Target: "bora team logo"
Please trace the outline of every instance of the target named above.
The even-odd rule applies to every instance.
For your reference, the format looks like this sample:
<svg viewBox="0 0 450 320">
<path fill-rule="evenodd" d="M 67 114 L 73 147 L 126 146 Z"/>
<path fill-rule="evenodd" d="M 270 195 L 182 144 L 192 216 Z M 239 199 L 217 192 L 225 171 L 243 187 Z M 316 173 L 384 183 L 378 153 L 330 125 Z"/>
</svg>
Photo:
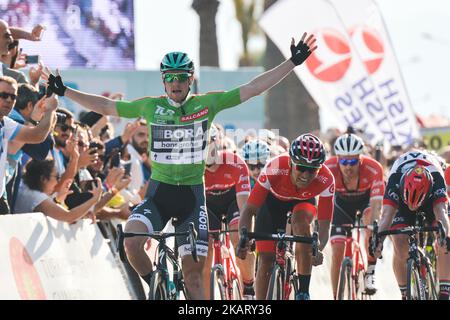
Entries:
<svg viewBox="0 0 450 320">
<path fill-rule="evenodd" d="M 318 48 L 306 61 L 306 65 L 311 74 L 318 79 L 327 82 L 333 82 L 341 80 L 350 68 L 352 61 L 357 61 L 358 57 L 352 51 L 347 37 L 335 29 L 329 28 L 324 28 L 315 32 Z M 350 29 L 349 34 L 356 49 L 367 70 L 370 75 L 376 72 L 381 65 L 384 58 L 384 47 L 380 35 L 374 30 L 365 26 L 357 26 Z"/>
</svg>

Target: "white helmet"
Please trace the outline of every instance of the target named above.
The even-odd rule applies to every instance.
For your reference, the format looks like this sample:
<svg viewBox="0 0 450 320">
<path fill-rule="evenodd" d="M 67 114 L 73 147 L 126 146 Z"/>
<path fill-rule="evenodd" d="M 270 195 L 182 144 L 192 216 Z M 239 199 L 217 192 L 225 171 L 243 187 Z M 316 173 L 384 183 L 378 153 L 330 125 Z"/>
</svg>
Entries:
<svg viewBox="0 0 450 320">
<path fill-rule="evenodd" d="M 262 140 L 257 139 L 255 140 L 251 140 L 246 143 L 243 147 L 241 151 L 242 156 L 247 163 L 255 164 L 259 162 L 265 164 L 270 157 L 270 147 L 266 142 Z"/>
<path fill-rule="evenodd" d="M 350 156 L 362 154 L 364 151 L 364 143 L 362 139 L 356 135 L 347 133 L 337 138 L 334 144 L 334 150 L 336 155 L 345 156 Z"/>
</svg>

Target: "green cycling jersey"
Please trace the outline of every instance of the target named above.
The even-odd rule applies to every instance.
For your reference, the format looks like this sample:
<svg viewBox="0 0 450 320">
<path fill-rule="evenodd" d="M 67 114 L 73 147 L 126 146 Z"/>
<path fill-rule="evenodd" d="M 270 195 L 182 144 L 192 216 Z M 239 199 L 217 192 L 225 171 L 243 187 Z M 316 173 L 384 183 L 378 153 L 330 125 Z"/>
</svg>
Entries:
<svg viewBox="0 0 450 320">
<path fill-rule="evenodd" d="M 146 119 L 149 132 L 149 154 L 152 164 L 152 179 L 173 185 L 193 185 L 202 184 L 208 143 L 208 130 L 215 116 L 220 111 L 240 104 L 240 90 L 237 88 L 227 92 L 217 92 L 198 95 L 190 95 L 182 106 L 175 106 L 166 96 L 156 97 L 148 97 L 129 102 L 117 100 L 116 105 L 119 117 L 136 118 L 141 117 Z"/>
</svg>

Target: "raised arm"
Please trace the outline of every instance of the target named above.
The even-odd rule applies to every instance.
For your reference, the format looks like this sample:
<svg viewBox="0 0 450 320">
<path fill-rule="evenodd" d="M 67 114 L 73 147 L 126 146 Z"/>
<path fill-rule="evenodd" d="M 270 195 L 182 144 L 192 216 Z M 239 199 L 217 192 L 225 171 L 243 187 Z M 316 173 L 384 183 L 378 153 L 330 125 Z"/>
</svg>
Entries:
<svg viewBox="0 0 450 320">
<path fill-rule="evenodd" d="M 64 84 L 58 70 L 55 77 L 48 68 L 45 68 L 45 74 L 48 78 L 48 90 L 60 96 L 65 96 L 70 99 L 86 108 L 101 114 L 105 115 L 118 116 L 116 108 L 116 101 L 99 95 L 91 94 L 76 90 L 66 86 Z"/>
<path fill-rule="evenodd" d="M 56 120 L 55 115 L 55 111 L 58 105 L 58 101 L 55 95 L 45 99 L 45 110 L 44 115 L 42 119 L 37 126 L 33 127 L 29 126 L 22 126 L 22 127 L 13 141 L 23 142 L 31 144 L 40 143 L 44 141 L 48 135 L 52 126 Z"/>
<path fill-rule="evenodd" d="M 313 46 L 316 40 L 313 35 L 309 35 L 306 39 L 307 34 L 304 33 L 299 43 L 295 46 L 295 40 L 292 38 L 290 50 L 291 50 L 291 58 L 283 62 L 274 68 L 260 75 L 253 79 L 248 83 L 241 86 L 240 89 L 240 95 L 241 103 L 266 91 L 278 83 L 283 79 L 297 66 L 303 63 L 318 46 Z"/>
<path fill-rule="evenodd" d="M 33 28 L 31 32 L 30 32 L 18 27 L 11 27 L 9 28 L 14 39 L 23 39 L 31 41 L 40 41 L 42 36 L 42 32 L 45 30 L 45 26 L 41 25 L 42 24 L 38 24 L 33 27 Z"/>
</svg>

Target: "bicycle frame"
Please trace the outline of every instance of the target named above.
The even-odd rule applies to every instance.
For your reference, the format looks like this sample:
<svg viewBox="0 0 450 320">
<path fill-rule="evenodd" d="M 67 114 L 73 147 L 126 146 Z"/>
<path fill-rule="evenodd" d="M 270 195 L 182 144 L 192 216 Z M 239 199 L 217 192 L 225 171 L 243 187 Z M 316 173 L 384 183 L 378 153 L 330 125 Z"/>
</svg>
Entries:
<svg viewBox="0 0 450 320">
<path fill-rule="evenodd" d="M 242 288 L 238 274 L 236 265 L 235 256 L 232 251 L 234 249 L 231 244 L 230 236 L 226 221 L 226 217 L 222 217 L 221 222 L 221 229 L 217 232 L 209 232 L 212 236 L 213 240 L 213 252 L 214 256 L 213 263 L 214 266 L 218 266 L 222 271 L 224 276 L 226 291 L 227 299 L 230 300 L 234 299 L 233 292 L 233 286 L 232 282 L 235 278 L 239 284 L 239 289 Z"/>
<path fill-rule="evenodd" d="M 338 226 L 345 229 L 346 233 L 345 244 L 344 259 L 350 260 L 352 264 L 352 282 L 353 280 L 355 285 L 352 294 L 352 299 L 355 300 L 357 299 L 357 292 L 360 285 L 362 285 L 358 281 L 358 275 L 361 271 L 365 273 L 367 269 L 366 263 L 363 258 L 361 250 L 361 229 L 366 229 L 369 227 L 361 225 L 361 214 L 356 214 L 356 220 L 354 225 L 344 225 Z M 355 230 L 356 236 L 355 238 L 353 230 Z"/>
<path fill-rule="evenodd" d="M 122 227 L 119 223 L 118 228 L 118 244 L 117 246 L 122 263 L 127 261 L 123 241 L 127 237 L 134 237 L 138 236 L 145 237 L 149 237 L 159 241 L 157 248 L 155 259 L 153 263 L 155 268 L 150 285 L 158 279 L 160 272 L 165 287 L 162 292 L 166 293 L 160 298 L 173 300 L 179 299 L 181 290 L 187 299 L 181 268 L 179 263 L 178 248 L 176 237 L 179 236 L 188 236 L 191 247 L 191 254 L 194 261 L 198 262 L 198 259 L 196 245 L 196 237 L 197 237 L 194 225 L 191 221 L 189 224 L 189 231 L 185 232 L 175 232 L 171 233 L 155 232 L 150 233 L 140 232 L 132 233 L 134 232 L 123 232 Z M 175 237 L 174 246 L 173 250 L 166 245 L 166 238 L 170 237 Z M 170 274 L 168 268 L 167 259 L 173 268 L 172 279 L 170 279 Z"/>
<path fill-rule="evenodd" d="M 292 290 L 291 281 L 291 274 L 295 280 L 296 279 L 295 268 L 295 256 L 292 247 L 292 242 L 307 243 L 312 245 L 312 256 L 315 257 L 318 251 L 318 233 L 314 231 L 312 237 L 308 237 L 288 235 L 284 233 L 272 234 L 264 234 L 252 232 L 247 232 L 247 228 L 241 228 L 241 242 L 238 246 L 243 247 L 248 239 L 263 240 L 272 240 L 277 241 L 276 249 L 276 253 L 273 270 L 280 269 L 282 281 L 281 286 L 282 293 L 280 298 L 283 300 L 288 300 Z M 298 288 L 296 288 L 297 282 L 293 280 L 295 293 Z M 270 284 L 269 286 L 269 292 L 270 290 Z M 273 271 L 272 276 L 273 278 Z"/>
<path fill-rule="evenodd" d="M 157 256 L 154 262 L 155 270 L 160 270 L 162 273 L 165 280 L 166 286 L 168 289 L 168 300 L 178 300 L 180 297 L 180 292 L 185 290 L 181 267 L 178 261 L 178 250 L 177 245 L 175 240 L 174 251 L 166 245 L 166 239 L 162 238 L 159 243 L 157 247 Z M 167 259 L 172 267 L 172 279 L 170 279 L 170 274 L 168 268 Z"/>
<path fill-rule="evenodd" d="M 427 288 L 426 280 L 427 278 L 427 273 L 434 272 L 430 260 L 425 252 L 426 250 L 419 245 L 418 234 L 433 232 L 439 232 L 439 242 L 442 244 L 445 240 L 446 236 L 441 221 L 438 221 L 438 225 L 435 227 L 427 227 L 423 226 L 423 219 L 416 221 L 416 226 L 412 226 L 394 230 L 390 230 L 379 232 L 376 222 L 374 224 L 374 236 L 371 246 L 372 253 L 377 248 L 380 236 L 400 234 L 404 234 L 408 236 L 408 254 L 407 265 L 409 266 L 411 261 L 419 273 L 418 277 L 419 289 L 419 299 L 425 299 L 431 296 L 437 296 L 436 292 L 436 288 Z M 430 275 L 434 277 L 434 274 Z"/>
</svg>

